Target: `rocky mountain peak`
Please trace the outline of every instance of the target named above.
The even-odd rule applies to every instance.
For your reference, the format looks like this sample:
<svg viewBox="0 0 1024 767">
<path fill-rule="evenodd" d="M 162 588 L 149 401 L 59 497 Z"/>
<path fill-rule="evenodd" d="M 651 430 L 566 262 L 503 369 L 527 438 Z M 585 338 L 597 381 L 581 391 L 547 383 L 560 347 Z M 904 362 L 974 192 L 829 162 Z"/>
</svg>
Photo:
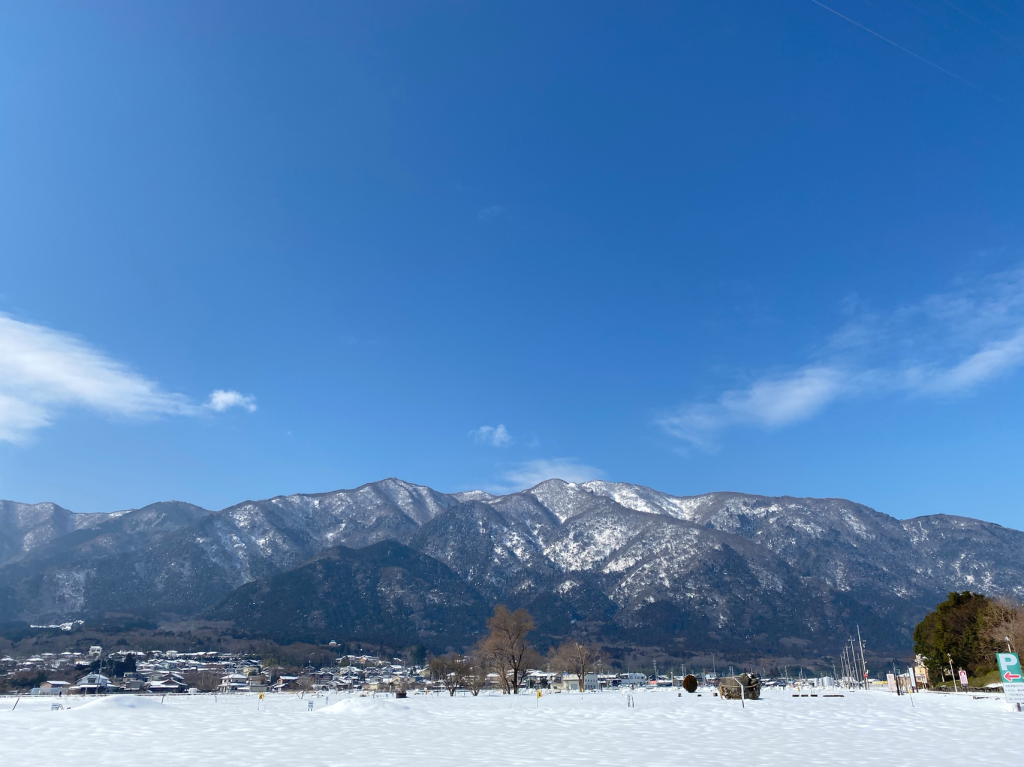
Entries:
<svg viewBox="0 0 1024 767">
<path fill-rule="evenodd" d="M 215 512 L 175 501 L 107 515 L 77 515 L 53 505 L 0 505 L 0 532 L 9 555 L 0 570 L 0 620 L 55 621 L 104 612 L 198 614 L 247 583 L 315 583 L 316 568 L 297 580 L 273 580 L 316 558 L 322 551 L 362 550 L 391 540 L 443 565 L 485 600 L 527 606 L 550 634 L 582 632 L 607 640 L 697 648 L 727 643 L 767 652 L 796 637 L 807 647 L 822 648 L 856 624 L 871 628 L 876 645 L 905 651 L 913 624 L 948 591 L 965 589 L 1024 595 L 1024 533 L 968 518 L 937 515 L 901 521 L 849 500 L 762 496 L 724 491 L 686 498 L 627 483 L 545 481 L 530 489 L 498 496 L 481 490 L 449 494 L 392 478 L 350 489 L 249 501 Z M 267 605 L 287 605 L 287 599 L 268 596 Z M 422 575 L 404 582 L 425 584 Z"/>
</svg>

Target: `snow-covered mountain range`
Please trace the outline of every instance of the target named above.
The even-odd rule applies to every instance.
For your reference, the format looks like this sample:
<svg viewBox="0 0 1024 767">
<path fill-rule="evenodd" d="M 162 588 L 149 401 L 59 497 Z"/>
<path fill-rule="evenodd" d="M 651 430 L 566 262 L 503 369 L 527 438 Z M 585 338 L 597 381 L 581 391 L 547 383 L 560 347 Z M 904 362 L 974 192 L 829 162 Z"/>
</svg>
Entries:
<svg viewBox="0 0 1024 767">
<path fill-rule="evenodd" d="M 404 547 L 445 564 L 476 596 L 462 596 L 465 604 L 505 602 L 530 608 L 546 636 L 586 634 L 603 639 L 689 651 L 728 646 L 767 653 L 798 649 L 825 651 L 843 641 L 855 623 L 871 634 L 876 649 L 907 650 L 914 624 L 951 589 L 1024 595 L 1024 533 L 966 517 L 932 515 L 903 521 L 842 499 L 774 498 L 730 492 L 678 498 L 643 486 L 606 482 L 568 483 L 554 479 L 518 493 L 496 496 L 480 491 L 450 494 L 389 478 L 351 490 L 249 501 L 215 512 L 171 501 L 109 514 L 76 514 L 51 503 L 29 505 L 0 501 L 0 621 L 52 622 L 111 613 L 145 616 L 207 614 L 247 623 L 245 611 L 230 593 L 256 580 L 265 594 L 278 577 L 338 546 L 359 549 L 390 540 L 404 545 L 387 555 L 412 562 Z M 305 623 L 292 612 L 287 622 L 294 635 L 324 632 L 359 640 L 354 626 L 327 626 L 320 617 Z M 467 641 L 480 622 L 467 616 Z M 278 620 L 267 611 L 259 614 L 269 627 Z M 413 581 L 420 590 L 431 576 L 420 574 Z M 431 587 L 432 600 L 443 599 L 444 588 Z M 417 572 L 435 572 L 418 557 Z M 374 573 L 388 571 L 377 555 Z M 429 643 L 433 628 L 419 638 Z"/>
</svg>

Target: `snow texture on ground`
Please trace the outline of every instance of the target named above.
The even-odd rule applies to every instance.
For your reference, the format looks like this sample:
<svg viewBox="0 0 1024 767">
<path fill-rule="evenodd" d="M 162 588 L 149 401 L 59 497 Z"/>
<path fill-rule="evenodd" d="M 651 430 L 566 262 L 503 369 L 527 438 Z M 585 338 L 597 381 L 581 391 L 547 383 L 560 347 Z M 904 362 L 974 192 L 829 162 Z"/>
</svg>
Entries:
<svg viewBox="0 0 1024 767">
<path fill-rule="evenodd" d="M 1024 713 L 1010 712 L 1000 696 L 921 694 L 912 698 L 881 692 L 846 692 L 844 698 L 792 698 L 792 691 L 768 691 L 762 700 L 745 704 L 666 690 L 633 691 L 633 708 L 626 693 L 568 694 L 462 697 L 411 695 L 407 700 L 339 695 L 313 697 L 314 711 L 309 712 L 309 696 L 271 695 L 261 703 L 255 695 L 181 696 L 164 699 L 121 696 L 89 701 L 62 699 L 70 709 L 51 711 L 52 698 L 23 698 L 12 712 L 13 697 L 0 698 L 0 764 L 11 767 L 46 764 L 103 765 L 238 765 L 242 767 L 288 765 L 418 765 L 625 765 L 951 765 L 1020 763 L 1024 731 Z"/>
</svg>

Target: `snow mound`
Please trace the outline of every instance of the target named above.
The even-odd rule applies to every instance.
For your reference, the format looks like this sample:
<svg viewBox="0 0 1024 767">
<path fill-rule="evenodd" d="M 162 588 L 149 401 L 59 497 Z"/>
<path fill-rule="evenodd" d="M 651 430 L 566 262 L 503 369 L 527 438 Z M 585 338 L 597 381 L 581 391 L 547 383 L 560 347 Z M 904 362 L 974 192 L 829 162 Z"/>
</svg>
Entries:
<svg viewBox="0 0 1024 767">
<path fill-rule="evenodd" d="M 320 714 L 365 716 L 371 716 L 383 713 L 397 713 L 410 710 L 408 706 L 395 700 L 366 698 L 353 698 L 340 701 L 322 708 L 314 712 Z"/>
<path fill-rule="evenodd" d="M 973 733 L 1021 733 L 1022 714 L 1006 712 L 1003 697 L 923 693 L 910 697 L 879 691 L 837 691 L 843 698 L 792 697 L 796 690 L 768 688 L 757 705 L 693 695 L 662 688 L 633 692 L 633 706 L 617 692 L 543 695 L 415 696 L 403 699 L 331 695 L 329 708 L 322 697 L 313 699 L 317 710 L 341 715 L 316 717 L 307 711 L 309 696 L 273 695 L 261 702 L 253 695 L 168 696 L 160 710 L 106 710 L 133 703 L 150 708 L 160 700 L 124 695 L 88 701 L 93 713 L 50 713 L 53 699 L 26 695 L 12 715 L 12 700 L 0 700 L 0 766 L 37 767 L 47 764 L 81 767 L 141 767 L 140 755 L 157 754 L 160 767 L 313 767 L 346 764 L 374 767 L 495 767 L 495 743 L 516 743 L 501 756 L 501 767 L 599 767 L 603 765 L 771 767 L 826 765 L 833 767 L 959 767 L 1020 764 L 1020 737 L 990 738 L 982 760 Z M 936 733 L 950 733 L 939 751 L 919 747 Z M 550 759 L 542 749 L 549 744 L 570 744 Z M 694 744 L 714 743 L 715 753 L 694 753 Z M 63 699 L 77 708 L 87 701 Z"/>
<path fill-rule="evenodd" d="M 162 708 L 162 703 L 160 699 L 134 695 L 115 695 L 95 699 L 78 706 L 73 706 L 71 710 L 118 710 Z"/>
</svg>

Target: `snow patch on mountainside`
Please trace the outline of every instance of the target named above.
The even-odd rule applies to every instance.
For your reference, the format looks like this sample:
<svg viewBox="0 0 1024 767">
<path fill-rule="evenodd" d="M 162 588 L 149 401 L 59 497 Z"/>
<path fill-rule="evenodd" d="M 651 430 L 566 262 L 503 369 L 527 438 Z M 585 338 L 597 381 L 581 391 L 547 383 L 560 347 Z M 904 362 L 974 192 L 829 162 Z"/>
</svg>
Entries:
<svg viewBox="0 0 1024 767">
<path fill-rule="evenodd" d="M 131 597 L 151 610 L 171 599 L 180 600 L 182 613 L 199 611 L 243 583 L 292 569 L 325 549 L 340 544 L 356 550 L 385 540 L 397 540 L 446 564 L 492 601 L 557 594 L 576 611 L 607 610 L 611 602 L 629 611 L 669 609 L 739 621 L 744 609 L 751 626 L 776 625 L 785 611 L 800 613 L 786 630 L 792 634 L 818 614 L 828 613 L 838 595 L 890 613 L 899 600 L 918 611 L 952 588 L 1024 595 L 1024 533 L 966 518 L 939 515 L 901 521 L 843 499 L 777 498 L 725 492 L 682 498 L 630 483 L 546 481 L 529 490 L 499 497 L 479 490 L 449 495 L 390 478 L 351 490 L 280 496 L 209 513 L 195 507 L 140 510 L 103 515 L 76 515 L 53 504 L 0 504 L 0 553 L 21 563 L 71 531 L 118 522 L 89 543 L 99 552 L 116 551 L 117 536 L 131 530 L 135 548 L 116 564 L 103 588 L 120 595 L 120 581 L 132 582 Z M 28 579 L 0 584 L 18 599 L 2 618 L 35 618 L 44 612 L 62 620 L 95 610 L 117 611 L 115 602 L 97 603 L 105 594 L 87 586 L 109 559 L 89 560 L 92 549 L 82 548 L 65 564 L 47 565 Z M 23 570 L 3 568 L 14 577 Z"/>
</svg>

